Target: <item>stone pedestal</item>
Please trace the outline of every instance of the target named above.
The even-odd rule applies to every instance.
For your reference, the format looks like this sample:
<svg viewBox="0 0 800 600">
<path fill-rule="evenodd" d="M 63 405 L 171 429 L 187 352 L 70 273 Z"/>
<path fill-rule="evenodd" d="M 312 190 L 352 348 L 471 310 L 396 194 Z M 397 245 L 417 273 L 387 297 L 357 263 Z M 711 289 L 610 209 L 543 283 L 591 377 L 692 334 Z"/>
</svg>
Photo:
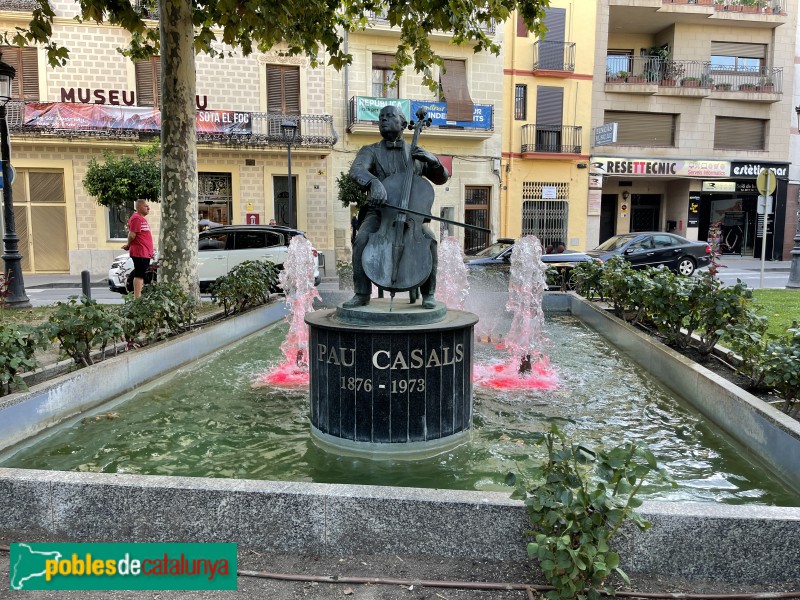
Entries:
<svg viewBox="0 0 800 600">
<path fill-rule="evenodd" d="M 469 434 L 472 417 L 472 373 L 473 329 L 478 320 L 476 315 L 461 311 L 447 311 L 442 304 L 432 311 L 395 302 L 389 312 L 389 300 L 374 300 L 366 307 L 315 311 L 305 316 L 309 329 L 310 413 L 312 431 L 316 442 L 337 452 L 364 455 L 384 454 L 395 457 L 413 457 L 438 453 L 462 442 Z"/>
</svg>

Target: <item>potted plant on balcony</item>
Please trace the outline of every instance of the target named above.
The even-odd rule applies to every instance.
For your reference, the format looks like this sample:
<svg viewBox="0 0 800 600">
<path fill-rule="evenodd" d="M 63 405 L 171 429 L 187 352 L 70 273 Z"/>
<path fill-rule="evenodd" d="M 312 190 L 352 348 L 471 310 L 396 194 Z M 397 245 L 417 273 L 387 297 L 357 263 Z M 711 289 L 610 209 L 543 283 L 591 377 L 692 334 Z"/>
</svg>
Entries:
<svg viewBox="0 0 800 600">
<path fill-rule="evenodd" d="M 606 76 L 606 83 L 620 83 L 625 81 L 625 77 L 627 73 L 623 71 L 619 72 L 615 72 L 608 70 Z M 620 73 L 625 73 L 625 76 L 620 76 Z"/>
<path fill-rule="evenodd" d="M 774 92 L 774 85 L 772 79 L 769 77 L 765 77 L 760 80 L 756 91 L 771 93 Z"/>
<path fill-rule="evenodd" d="M 713 83 L 713 77 L 712 77 L 708 74 L 703 74 L 700 78 L 700 86 L 703 87 L 712 87 Z"/>
<path fill-rule="evenodd" d="M 682 87 L 700 87 L 701 83 L 701 78 L 691 76 L 683 78 L 681 83 Z"/>
<path fill-rule="evenodd" d="M 754 83 L 741 83 L 743 84 L 739 84 L 738 89 L 739 91 L 748 92 L 755 92 L 757 89 L 757 85 Z"/>
<path fill-rule="evenodd" d="M 628 75 L 627 78 L 627 83 L 635 83 L 639 84 L 646 83 L 647 80 L 644 74 L 639 74 L 637 75 Z"/>
<path fill-rule="evenodd" d="M 732 87 L 732 83 L 718 83 L 714 85 L 714 89 L 717 91 L 731 91 Z"/>
<path fill-rule="evenodd" d="M 673 87 L 676 86 L 678 80 L 682 78 L 685 71 L 685 65 L 674 61 L 669 61 L 664 63 L 663 76 L 660 85 Z"/>
</svg>

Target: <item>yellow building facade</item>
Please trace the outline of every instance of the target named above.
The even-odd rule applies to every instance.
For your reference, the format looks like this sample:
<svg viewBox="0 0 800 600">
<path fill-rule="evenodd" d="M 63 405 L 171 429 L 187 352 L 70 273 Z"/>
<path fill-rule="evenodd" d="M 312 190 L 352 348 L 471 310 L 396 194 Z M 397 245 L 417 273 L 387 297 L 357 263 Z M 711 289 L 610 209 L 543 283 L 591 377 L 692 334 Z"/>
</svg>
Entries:
<svg viewBox="0 0 800 600">
<path fill-rule="evenodd" d="M 588 201 L 590 128 L 596 28 L 596 3 L 590 0 L 571 1 L 553 0 L 546 12 L 547 35 L 541 39 L 530 33 L 516 14 L 505 23 L 503 103 L 507 110 L 502 134 L 501 237 L 517 238 L 524 235 L 537 235 L 544 246 L 562 243 L 569 249 L 582 250 L 588 246 L 587 224 L 599 211 L 599 207 Z"/>
</svg>

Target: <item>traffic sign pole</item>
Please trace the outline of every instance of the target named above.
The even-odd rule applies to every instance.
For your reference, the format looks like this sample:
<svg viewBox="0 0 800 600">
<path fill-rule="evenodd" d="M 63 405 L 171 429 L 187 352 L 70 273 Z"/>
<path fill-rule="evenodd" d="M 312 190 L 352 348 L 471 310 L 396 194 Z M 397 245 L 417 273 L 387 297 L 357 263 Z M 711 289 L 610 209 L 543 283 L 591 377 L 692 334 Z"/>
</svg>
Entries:
<svg viewBox="0 0 800 600">
<path fill-rule="evenodd" d="M 757 180 L 757 186 L 761 192 L 765 197 L 765 207 L 763 217 L 762 240 L 759 288 L 763 289 L 764 285 L 765 257 L 766 253 L 767 225 L 768 225 L 769 212 L 772 204 L 772 199 L 771 194 L 774 192 L 776 185 L 774 174 L 771 169 L 762 169 Z"/>
</svg>

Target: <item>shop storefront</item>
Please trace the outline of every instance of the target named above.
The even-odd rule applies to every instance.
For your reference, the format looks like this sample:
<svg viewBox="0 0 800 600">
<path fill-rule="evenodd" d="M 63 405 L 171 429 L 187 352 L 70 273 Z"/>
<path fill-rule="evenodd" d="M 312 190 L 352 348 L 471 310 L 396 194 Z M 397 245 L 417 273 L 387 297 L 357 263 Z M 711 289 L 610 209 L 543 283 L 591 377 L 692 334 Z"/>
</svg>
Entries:
<svg viewBox="0 0 800 600">
<path fill-rule="evenodd" d="M 602 203 L 600 222 L 600 242 L 613 234 L 649 230 L 671 231 L 692 239 L 706 240 L 710 225 L 719 222 L 722 228 L 722 249 L 725 254 L 761 257 L 763 223 L 764 216 L 759 211 L 759 194 L 755 182 L 762 169 L 769 168 L 775 176 L 776 185 L 767 222 L 766 260 L 783 260 L 784 233 L 789 163 L 768 163 L 715 160 L 701 160 L 595 156 L 591 161 L 590 194 L 600 192 Z"/>
</svg>

